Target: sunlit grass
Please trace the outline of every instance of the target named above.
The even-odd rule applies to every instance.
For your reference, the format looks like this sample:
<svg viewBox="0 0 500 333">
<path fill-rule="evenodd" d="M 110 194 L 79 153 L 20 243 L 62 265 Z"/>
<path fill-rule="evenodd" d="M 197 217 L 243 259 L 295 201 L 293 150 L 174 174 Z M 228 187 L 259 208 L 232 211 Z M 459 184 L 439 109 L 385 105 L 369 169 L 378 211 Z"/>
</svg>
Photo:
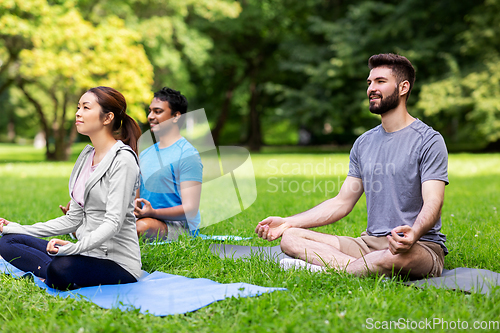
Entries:
<svg viewBox="0 0 500 333">
<path fill-rule="evenodd" d="M 263 261 L 253 258 L 247 261 L 220 260 L 209 252 L 209 241 L 184 239 L 177 243 L 163 246 L 142 245 L 143 270 L 152 271 L 156 270 L 197 278 L 207 278 L 223 283 L 244 282 L 267 286 L 286 287 L 288 291 L 263 295 L 257 298 L 231 299 L 216 303 L 192 313 L 161 318 L 141 314 L 136 311 L 104 310 L 89 302 L 51 297 L 28 281 L 16 280 L 0 274 L 0 331 L 15 332 L 46 332 L 50 331 L 87 332 L 292 332 L 324 332 L 337 331 L 354 332 L 366 330 L 367 318 L 396 321 L 402 318 L 415 321 L 436 318 L 465 321 L 500 320 L 500 289 L 496 289 L 490 295 L 470 294 L 446 290 L 410 288 L 399 283 L 397 279 L 356 278 L 342 274 L 316 274 L 303 271 L 282 271 L 276 263 Z M 450 156 L 449 171 L 450 184 L 446 189 L 445 204 L 442 211 L 443 231 L 448 237 L 447 245 L 451 252 L 444 261 L 447 269 L 463 266 L 500 271 L 500 259 L 498 217 L 500 187 L 498 179 L 500 155 L 471 155 L 459 154 Z M 257 179 L 258 197 L 254 204 L 242 213 L 225 221 L 206 228 L 201 232 L 211 234 L 230 234 L 254 238 L 238 244 L 255 245 L 278 245 L 277 241 L 270 243 L 254 237 L 255 223 L 270 215 L 291 215 L 305 210 L 336 194 L 348 168 L 348 154 L 251 154 Z M 1 195 L 0 216 L 29 224 L 60 216 L 58 205 L 68 201 L 67 185 L 73 162 L 54 163 L 43 161 L 43 155 L 37 155 L 29 149 L 24 150 L 25 158 L 19 158 L 8 152 L 0 144 L 0 183 Z M 351 214 L 342 221 L 319 229 L 324 232 L 356 236 L 366 228 L 366 204 L 363 197 Z M 326 195 L 324 188 L 307 187 L 315 181 L 332 181 L 336 188 Z M 275 189 L 276 179 L 286 181 L 285 191 Z M 310 192 L 294 191 L 295 182 Z M 402 329 L 397 332 L 413 331 Z"/>
</svg>

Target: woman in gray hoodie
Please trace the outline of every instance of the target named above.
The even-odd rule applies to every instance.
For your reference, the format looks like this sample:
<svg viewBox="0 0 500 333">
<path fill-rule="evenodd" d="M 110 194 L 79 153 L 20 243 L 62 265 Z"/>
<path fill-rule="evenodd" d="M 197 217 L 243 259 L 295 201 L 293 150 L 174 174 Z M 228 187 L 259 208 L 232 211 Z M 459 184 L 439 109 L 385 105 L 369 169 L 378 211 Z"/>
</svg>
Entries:
<svg viewBox="0 0 500 333">
<path fill-rule="evenodd" d="M 90 137 L 93 147 L 89 145 L 82 151 L 74 167 L 69 181 L 70 207 L 66 215 L 52 220 L 31 225 L 23 225 L 0 218 L 0 255 L 19 269 L 30 272 L 43 279 L 48 286 L 63 289 L 107 284 L 128 283 L 137 281 L 141 273 L 141 258 L 133 211 L 135 194 L 138 186 L 139 172 L 137 153 L 137 140 L 141 134 L 139 126 L 126 112 L 126 102 L 124 96 L 113 88 L 105 87 L 97 87 L 89 90 L 80 98 L 76 115 L 76 127 L 78 132 Z M 37 238 L 68 234 L 76 231 L 78 241 L 74 243 L 55 238 L 49 241 Z"/>
</svg>

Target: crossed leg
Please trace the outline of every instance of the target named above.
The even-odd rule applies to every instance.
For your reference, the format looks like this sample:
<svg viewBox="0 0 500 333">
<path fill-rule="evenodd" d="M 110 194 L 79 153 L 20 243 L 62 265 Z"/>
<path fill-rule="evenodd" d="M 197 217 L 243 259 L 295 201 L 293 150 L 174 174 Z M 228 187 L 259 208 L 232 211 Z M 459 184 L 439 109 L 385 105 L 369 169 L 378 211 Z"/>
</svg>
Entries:
<svg viewBox="0 0 500 333">
<path fill-rule="evenodd" d="M 188 227 L 185 226 L 185 222 L 179 221 L 171 221 L 167 223 L 154 218 L 145 218 L 137 219 L 136 224 L 137 232 L 139 237 L 143 235 L 150 239 L 153 239 L 157 237 L 161 239 L 165 239 L 173 241 L 177 240 L 181 234 L 185 234 L 189 233 Z"/>
<path fill-rule="evenodd" d="M 146 217 L 148 218 L 142 218 L 137 220 L 136 225 L 138 236 L 144 235 L 148 238 L 154 238 L 158 237 L 161 239 L 166 238 L 168 234 L 168 226 L 163 222 L 157 219 Z"/>
<path fill-rule="evenodd" d="M 372 252 L 358 258 L 351 256 L 340 251 L 340 243 L 338 238 L 334 235 L 325 234 L 305 229 L 297 228 L 291 228 L 286 230 L 282 236 L 281 245 L 282 251 L 290 256 L 304 260 L 310 263 L 323 266 L 327 265 L 337 270 L 347 272 L 359 276 L 365 276 L 373 274 L 383 275 L 382 274 L 391 276 L 396 274 L 418 278 L 427 276 L 433 267 L 433 259 L 429 252 L 418 244 L 414 244 L 410 250 L 403 254 L 393 255 L 389 249 L 380 250 Z"/>
</svg>

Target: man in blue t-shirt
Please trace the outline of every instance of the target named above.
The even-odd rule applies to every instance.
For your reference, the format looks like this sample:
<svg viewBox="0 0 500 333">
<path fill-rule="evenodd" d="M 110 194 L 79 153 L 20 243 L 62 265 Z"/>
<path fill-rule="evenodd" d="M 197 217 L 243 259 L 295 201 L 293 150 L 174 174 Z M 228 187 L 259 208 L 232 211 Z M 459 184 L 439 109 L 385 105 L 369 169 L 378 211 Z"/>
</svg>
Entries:
<svg viewBox="0 0 500 333">
<path fill-rule="evenodd" d="M 150 237 L 159 237 L 174 240 L 182 233 L 197 234 L 200 221 L 199 206 L 201 190 L 203 166 L 198 152 L 180 133 L 180 128 L 183 123 L 183 116 L 187 111 L 187 99 L 178 91 L 166 87 L 155 93 L 149 108 L 148 121 L 151 128 L 151 132 L 156 139 L 156 143 L 141 152 L 139 157 L 141 174 L 140 185 L 135 203 L 135 208 L 134 212 L 137 218 L 136 224 L 138 234 Z"/>
<path fill-rule="evenodd" d="M 369 59 L 370 74 L 367 80 L 368 86 L 369 109 L 372 113 L 381 115 L 381 124 L 360 136 L 354 144 L 350 154 L 349 173 L 337 196 L 305 212 L 289 217 L 269 217 L 258 223 L 256 233 L 262 238 L 271 241 L 281 237 L 281 249 L 288 255 L 301 259 L 282 259 L 282 266 L 303 266 L 316 270 L 325 265 L 360 276 L 373 274 L 406 275 L 416 279 L 425 276 L 440 276 L 443 268 L 446 237 L 440 232 L 441 226 L 440 214 L 443 203 L 445 186 L 448 182 L 447 173 L 447 151 L 442 135 L 408 113 L 406 104 L 415 80 L 415 70 L 407 58 L 393 54 L 378 54 Z M 366 193 L 367 213 L 367 229 L 357 238 L 319 233 L 307 229 L 333 223 L 348 215 L 363 193 Z"/>
</svg>

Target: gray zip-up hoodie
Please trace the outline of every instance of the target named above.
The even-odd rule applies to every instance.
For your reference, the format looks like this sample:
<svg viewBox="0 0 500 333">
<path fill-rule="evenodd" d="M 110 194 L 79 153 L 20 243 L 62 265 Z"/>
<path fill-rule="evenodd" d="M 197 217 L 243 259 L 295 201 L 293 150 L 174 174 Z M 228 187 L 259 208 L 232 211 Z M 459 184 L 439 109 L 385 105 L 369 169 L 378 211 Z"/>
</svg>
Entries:
<svg viewBox="0 0 500 333">
<path fill-rule="evenodd" d="M 139 175 L 138 158 L 131 148 L 119 140 L 110 150 L 91 175 L 85 184 L 84 203 L 83 209 L 72 197 L 73 188 L 85 162 L 94 148 L 89 145 L 84 148 L 76 162 L 69 180 L 69 191 L 71 198 L 70 209 L 66 215 L 46 222 L 42 222 L 31 225 L 22 225 L 13 222 L 3 227 L 3 234 L 24 234 L 36 237 L 45 237 L 66 234 L 76 231 L 78 242 L 60 246 L 56 256 L 60 256 L 80 254 L 98 258 L 113 260 L 138 279 L 141 274 L 141 257 L 136 228 L 136 219 L 133 212 L 135 194 L 139 184 Z"/>
</svg>

